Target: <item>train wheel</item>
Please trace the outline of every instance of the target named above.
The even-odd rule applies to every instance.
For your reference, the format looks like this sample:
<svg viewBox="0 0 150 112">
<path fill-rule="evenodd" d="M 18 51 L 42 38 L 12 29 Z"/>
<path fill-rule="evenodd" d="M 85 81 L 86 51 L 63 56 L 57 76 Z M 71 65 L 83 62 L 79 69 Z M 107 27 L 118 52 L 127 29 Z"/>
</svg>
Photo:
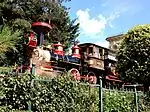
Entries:
<svg viewBox="0 0 150 112">
<path fill-rule="evenodd" d="M 88 82 L 92 84 L 96 84 L 97 80 L 97 78 L 94 72 L 90 72 L 87 74 L 88 78 Z"/>
<path fill-rule="evenodd" d="M 74 68 L 69 71 L 72 75 L 73 76 L 73 80 L 80 80 L 81 79 L 79 71 L 76 69 Z"/>
</svg>

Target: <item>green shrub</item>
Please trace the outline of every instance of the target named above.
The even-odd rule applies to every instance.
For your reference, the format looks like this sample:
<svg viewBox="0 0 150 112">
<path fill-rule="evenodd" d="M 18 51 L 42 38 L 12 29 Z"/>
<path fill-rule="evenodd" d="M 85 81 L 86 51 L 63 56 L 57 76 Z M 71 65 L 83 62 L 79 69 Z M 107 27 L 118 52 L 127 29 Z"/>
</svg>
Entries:
<svg viewBox="0 0 150 112">
<path fill-rule="evenodd" d="M 63 112 L 67 112 L 65 111 L 74 112 L 86 112 L 91 111 L 98 112 L 99 108 L 99 92 L 97 87 L 90 87 L 84 84 L 85 85 L 82 84 L 78 81 L 72 81 L 70 75 L 66 73 L 65 73 L 53 79 L 45 78 L 39 79 L 33 75 L 25 74 L 21 76 L 13 75 L 8 75 L 4 78 L 1 79 L 0 88 L 0 111 L 18 110 L 21 111 L 28 110 L 28 107 L 31 101 L 31 110 L 34 111 L 38 111 Z M 103 90 L 103 108 L 104 112 L 117 112 L 118 110 L 121 112 L 130 112 L 130 110 L 135 110 L 134 94 L 135 93 L 112 90 Z M 140 112 L 145 111 L 145 106 L 143 102 L 144 98 L 139 100 L 139 104 Z M 142 98 L 141 95 L 140 98 Z M 33 81 L 34 78 L 34 83 Z"/>
<path fill-rule="evenodd" d="M 5 106 L 0 106 L 0 112 L 9 112 L 10 110 L 10 108 Z"/>
<path fill-rule="evenodd" d="M 124 112 L 130 112 L 131 110 L 135 110 L 134 104 L 133 100 L 134 102 L 134 95 L 133 93 L 125 92 L 120 91 L 122 92 L 120 92 L 115 90 L 113 91 L 106 90 L 103 94 L 104 94 L 103 100 L 104 102 L 104 111 L 107 112 L 119 112 L 117 111 Z"/>
<path fill-rule="evenodd" d="M 49 82 L 43 82 L 35 81 L 35 85 L 34 87 L 37 91 L 33 94 L 34 98 L 37 98 L 37 100 L 34 100 L 32 107 L 33 107 L 33 110 L 47 111 L 54 112 L 67 112 L 65 111 L 74 112 L 84 112 L 88 111 L 89 103 L 89 95 L 88 90 L 89 90 L 87 86 L 84 86 L 77 83 L 71 80 L 70 75 L 64 74 L 54 79 L 50 79 Z M 39 85 L 37 86 L 36 86 L 37 84 Z"/>
<path fill-rule="evenodd" d="M 0 86 L 1 91 L 0 98 L 0 106 L 6 106 L 10 108 L 11 109 L 27 110 L 28 108 L 28 104 L 27 104 L 31 99 L 32 101 L 31 97 L 32 99 L 31 95 L 31 91 L 32 89 L 30 85 L 31 81 L 34 77 L 30 75 L 22 75 L 24 76 L 12 75 L 11 74 L 2 79 L 0 84 L 1 88 Z"/>
<path fill-rule="evenodd" d="M 89 90 L 87 86 L 84 86 L 77 83 L 71 80 L 70 76 L 65 74 L 54 79 L 48 79 L 49 82 L 39 81 L 35 81 L 34 86 L 33 88 L 31 85 L 31 80 L 36 78 L 33 76 L 28 74 L 19 77 L 16 75 L 8 76 L 1 80 L 1 99 L 0 97 L 1 102 L 0 105 L 3 106 L 7 106 L 11 108 L 11 109 L 28 110 L 28 105 L 31 100 L 32 104 L 32 110 L 35 111 L 52 111 L 61 112 L 65 111 L 82 112 L 88 111 L 89 103 Z"/>
</svg>

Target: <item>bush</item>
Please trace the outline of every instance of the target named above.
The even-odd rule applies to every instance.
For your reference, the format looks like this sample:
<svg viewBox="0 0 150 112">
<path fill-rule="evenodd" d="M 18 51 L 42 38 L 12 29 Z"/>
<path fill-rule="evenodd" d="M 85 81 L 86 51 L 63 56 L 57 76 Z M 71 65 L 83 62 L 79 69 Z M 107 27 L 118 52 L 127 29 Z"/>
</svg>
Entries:
<svg viewBox="0 0 150 112">
<path fill-rule="evenodd" d="M 89 98 L 88 87 L 84 86 L 72 81 L 69 75 L 66 75 L 60 76 L 54 79 L 48 79 L 48 82 L 40 81 L 35 81 L 34 83 L 34 87 L 31 87 L 31 80 L 33 79 L 37 79 L 33 76 L 27 74 L 19 77 L 16 75 L 8 76 L 1 80 L 1 96 L 0 100 L 1 100 L 0 106 L 7 106 L 11 109 L 27 110 L 29 102 L 31 101 L 32 105 L 32 110 L 35 111 L 52 111 L 61 112 L 65 111 L 82 112 L 88 111 L 89 103 Z"/>
<path fill-rule="evenodd" d="M 0 106 L 0 112 L 9 112 L 10 110 L 10 108 L 5 106 Z"/>
<path fill-rule="evenodd" d="M 1 88 L 0 87 L 1 91 L 0 102 L 0 106 L 6 106 L 10 108 L 11 109 L 27 110 L 28 108 L 28 104 L 27 104 L 31 99 L 32 101 L 31 97 L 32 99 L 31 95 L 31 91 L 32 89 L 30 85 L 31 81 L 34 77 L 30 75 L 22 75 L 24 76 L 12 75 L 10 74 L 6 76 L 2 79 L 0 84 Z"/>
<path fill-rule="evenodd" d="M 31 110 L 34 111 L 40 111 L 61 112 L 67 112 L 65 111 L 74 112 L 84 112 L 93 111 L 98 112 L 99 108 L 99 95 L 98 97 L 99 92 L 97 87 L 90 87 L 86 85 L 82 85 L 80 82 L 76 81 L 72 81 L 70 75 L 66 73 L 65 73 L 53 79 L 45 78 L 40 79 L 32 75 L 26 74 L 21 76 L 13 75 L 7 75 L 5 78 L 1 79 L 0 88 L 0 111 L 17 110 L 23 111 L 24 110 L 28 110 L 28 107 L 31 101 Z M 121 92 L 114 90 L 104 90 L 103 93 L 103 108 L 104 112 L 117 112 L 118 110 L 122 112 L 129 112 L 131 109 L 135 111 L 134 93 L 130 93 L 119 91 Z M 143 105 L 143 100 L 140 100 L 140 104 L 139 107 L 141 112 L 145 110 L 145 105 Z M 33 81 L 34 78 L 34 83 Z"/>
<path fill-rule="evenodd" d="M 86 86 L 81 85 L 71 80 L 70 75 L 64 74 L 54 79 L 50 79 L 49 82 L 43 82 L 36 81 L 34 87 L 37 91 L 33 94 L 33 97 L 37 99 L 33 101 L 35 101 L 32 106 L 33 108 L 33 110 L 47 111 L 56 112 L 67 112 L 65 111 L 74 112 L 84 112 L 88 111 L 89 103 L 89 94 L 88 87 Z M 39 84 L 38 85 L 38 86 L 35 85 Z"/>
<path fill-rule="evenodd" d="M 131 110 L 135 110 L 134 103 L 134 94 L 130 92 L 126 92 L 113 90 L 113 91 L 106 90 L 106 92 L 105 90 L 103 94 L 104 94 L 103 102 L 104 100 L 104 111 L 107 112 L 116 112 L 120 111 L 121 112 L 130 112 Z"/>
</svg>

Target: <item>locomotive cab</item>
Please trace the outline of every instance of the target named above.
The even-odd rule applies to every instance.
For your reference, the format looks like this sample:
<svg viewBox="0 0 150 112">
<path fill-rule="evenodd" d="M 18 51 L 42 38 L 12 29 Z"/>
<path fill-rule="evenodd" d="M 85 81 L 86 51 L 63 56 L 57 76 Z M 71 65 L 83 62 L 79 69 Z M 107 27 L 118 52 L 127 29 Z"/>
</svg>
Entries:
<svg viewBox="0 0 150 112">
<path fill-rule="evenodd" d="M 104 54 L 106 49 L 107 51 L 107 48 L 102 47 L 92 43 L 83 43 L 85 44 L 80 44 L 79 46 L 81 49 L 82 58 L 81 61 L 83 63 L 81 63 L 83 71 L 82 74 L 84 74 L 92 72 L 93 73 L 91 74 L 93 78 L 96 77 L 97 77 L 96 79 L 97 81 L 93 81 L 97 83 L 98 83 L 98 80 L 97 79 L 100 77 L 98 76 L 103 76 L 105 72 L 104 65 Z M 94 74 L 96 75 L 92 75 L 93 74 Z"/>
<path fill-rule="evenodd" d="M 79 45 L 81 49 L 81 53 L 83 54 L 86 53 L 87 55 L 87 60 L 89 68 L 97 69 L 100 70 L 104 70 L 104 52 L 106 48 L 104 48 L 95 44 L 89 43 L 83 43 L 85 44 L 81 44 Z"/>
</svg>

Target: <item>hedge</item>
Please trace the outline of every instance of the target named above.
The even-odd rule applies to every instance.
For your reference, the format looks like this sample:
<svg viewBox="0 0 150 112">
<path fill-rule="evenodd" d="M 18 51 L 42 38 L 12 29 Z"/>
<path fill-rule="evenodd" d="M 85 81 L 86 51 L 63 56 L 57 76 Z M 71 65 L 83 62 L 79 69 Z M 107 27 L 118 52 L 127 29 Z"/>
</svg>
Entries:
<svg viewBox="0 0 150 112">
<path fill-rule="evenodd" d="M 45 81 L 34 81 L 34 83 L 32 83 L 33 78 L 35 80 L 39 79 L 39 78 L 29 74 L 25 74 L 21 76 L 15 75 L 7 75 L 7 77 L 1 79 L 0 88 L 0 110 L 1 112 L 11 110 L 23 111 L 28 110 L 28 107 L 31 101 L 31 110 L 37 112 L 41 111 L 60 112 L 87 112 L 95 110 L 95 112 L 98 112 L 99 108 L 99 104 L 98 88 L 90 87 L 91 92 L 90 90 L 89 92 L 89 86 L 85 85 L 87 84 L 82 85 L 79 81 L 72 81 L 72 80 L 69 74 L 65 73 L 53 79 L 45 78 L 40 79 Z M 111 92 L 107 91 L 103 91 L 103 106 L 104 112 L 115 112 L 118 110 L 122 112 L 129 112 L 133 107 L 135 111 L 134 104 L 134 98 L 133 94 L 120 93 L 115 91 Z M 144 106 L 140 104 L 140 109 L 144 111 Z"/>
</svg>

